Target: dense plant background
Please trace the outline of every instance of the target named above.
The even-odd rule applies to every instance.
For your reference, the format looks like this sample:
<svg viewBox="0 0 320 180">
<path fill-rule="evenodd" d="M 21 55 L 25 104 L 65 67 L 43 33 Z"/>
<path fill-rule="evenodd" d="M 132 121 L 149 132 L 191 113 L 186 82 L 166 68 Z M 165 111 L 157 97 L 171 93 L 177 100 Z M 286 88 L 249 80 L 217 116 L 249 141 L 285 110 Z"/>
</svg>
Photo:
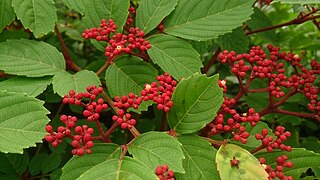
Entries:
<svg viewBox="0 0 320 180">
<path fill-rule="evenodd" d="M 320 13 L 319 0 L 255 0 L 87 0 L 0 0 L 0 169 L 0 179 L 170 179 L 173 175 L 175 179 L 288 179 L 314 179 L 320 177 L 320 104 L 319 100 L 320 70 L 319 56 L 320 42 Z M 265 65 L 269 59 L 279 59 L 275 65 Z M 271 71 L 282 76 L 265 77 Z M 102 29 L 106 30 L 102 36 Z"/>
</svg>

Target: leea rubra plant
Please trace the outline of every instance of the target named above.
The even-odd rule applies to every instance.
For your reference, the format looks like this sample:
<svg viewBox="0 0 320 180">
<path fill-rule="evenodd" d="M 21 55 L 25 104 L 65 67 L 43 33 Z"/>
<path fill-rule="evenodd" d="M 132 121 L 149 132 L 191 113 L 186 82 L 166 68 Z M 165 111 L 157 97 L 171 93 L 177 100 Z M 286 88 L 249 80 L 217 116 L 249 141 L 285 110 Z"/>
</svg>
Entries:
<svg viewBox="0 0 320 180">
<path fill-rule="evenodd" d="M 320 64 L 319 50 L 320 8 L 317 0 L 300 1 L 296 0 L 143 0 L 97 0 L 93 1 L 77 0 L 0 0 L 0 157 L 0 179 L 120 179 L 169 180 L 220 179 L 224 180 L 247 179 L 267 180 L 316 179 L 320 177 L 319 133 L 320 123 Z"/>
</svg>

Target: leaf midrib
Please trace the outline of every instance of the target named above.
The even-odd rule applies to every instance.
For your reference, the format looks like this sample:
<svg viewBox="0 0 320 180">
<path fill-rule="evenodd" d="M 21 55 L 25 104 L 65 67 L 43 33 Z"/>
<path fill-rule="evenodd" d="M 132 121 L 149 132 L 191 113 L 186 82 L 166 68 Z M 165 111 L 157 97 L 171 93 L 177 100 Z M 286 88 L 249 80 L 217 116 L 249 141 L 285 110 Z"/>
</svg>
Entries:
<svg viewBox="0 0 320 180">
<path fill-rule="evenodd" d="M 183 23 L 179 24 L 174 24 L 173 26 L 169 27 L 165 27 L 165 31 L 170 31 L 168 30 L 179 28 L 177 27 L 182 26 L 187 24 L 191 24 L 192 22 L 202 20 L 208 18 L 210 16 L 217 16 L 221 14 L 226 12 L 231 11 L 231 12 L 234 11 L 235 8 L 240 8 L 238 7 L 246 6 L 248 2 L 245 2 L 245 3 L 239 6 L 233 7 L 233 8 L 218 12 L 214 14 L 211 14 L 207 16 L 202 17 L 198 19 L 196 19 L 192 21 L 187 21 Z M 188 20 L 190 17 L 189 15 Z"/>
</svg>

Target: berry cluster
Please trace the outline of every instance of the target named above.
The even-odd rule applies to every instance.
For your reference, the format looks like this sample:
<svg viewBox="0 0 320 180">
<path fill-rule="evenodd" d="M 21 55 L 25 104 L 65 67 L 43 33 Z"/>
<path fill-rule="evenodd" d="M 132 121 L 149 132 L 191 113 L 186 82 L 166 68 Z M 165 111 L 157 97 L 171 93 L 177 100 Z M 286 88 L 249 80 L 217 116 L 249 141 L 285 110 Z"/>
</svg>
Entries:
<svg viewBox="0 0 320 180">
<path fill-rule="evenodd" d="M 129 14 L 128 12 L 128 16 L 126 21 L 126 25 L 131 27 L 133 23 L 133 18 L 135 17 L 136 13 L 136 11 L 134 7 L 132 5 L 128 10 Z"/>
<path fill-rule="evenodd" d="M 122 96 L 121 98 L 118 96 L 114 97 L 114 106 L 118 108 L 117 114 L 112 117 L 113 121 L 117 122 L 121 127 L 123 129 L 130 129 L 136 124 L 136 120 L 132 118 L 130 114 L 126 112 L 130 108 L 138 109 L 139 105 L 144 101 L 152 100 L 157 104 L 157 108 L 166 112 L 168 112 L 173 105 L 173 103 L 171 100 L 172 95 L 177 83 L 168 73 L 163 73 L 165 74 L 156 77 L 158 83 L 154 82 L 150 84 L 145 84 L 144 89 L 140 92 L 141 96 L 136 95 L 133 93 L 129 93 L 128 96 Z"/>
<path fill-rule="evenodd" d="M 173 105 L 173 103 L 171 100 L 172 95 L 177 83 L 168 73 L 163 73 L 165 74 L 156 77 L 157 82 L 158 80 L 159 85 L 155 82 L 154 82 L 150 84 L 146 84 L 144 90 L 141 91 L 141 95 L 144 101 L 152 100 L 153 101 L 157 104 L 157 108 L 166 112 L 168 112 Z"/>
<path fill-rule="evenodd" d="M 73 154 L 79 155 L 83 155 L 85 153 L 90 154 L 91 152 L 90 148 L 92 148 L 94 144 L 92 141 L 92 135 L 94 130 L 86 125 L 80 126 L 76 126 L 77 117 L 73 116 L 61 115 L 60 120 L 66 125 L 57 127 L 57 132 L 53 132 L 53 128 L 50 124 L 46 126 L 46 131 L 50 134 L 45 136 L 45 140 L 50 143 L 51 143 L 53 147 L 57 147 L 59 143 L 61 143 L 64 137 L 70 138 L 74 141 L 70 144 L 75 148 L 72 151 Z M 70 90 L 68 95 L 65 95 L 62 101 L 63 104 L 73 104 L 79 106 L 83 106 L 85 110 L 83 112 L 84 117 L 86 117 L 89 122 L 94 121 L 100 125 L 99 118 L 100 118 L 100 114 L 103 110 L 108 108 L 108 106 L 101 97 L 96 102 L 95 100 L 99 94 L 103 92 L 103 87 L 89 86 L 86 88 L 87 92 L 81 93 L 82 92 L 76 94 L 74 90 Z"/>
<path fill-rule="evenodd" d="M 140 54 L 151 48 L 150 43 L 144 39 L 145 33 L 137 27 L 136 28 L 132 27 L 133 23 L 133 18 L 136 12 L 133 6 L 128 9 L 129 13 L 127 20 L 125 28 L 128 32 L 126 34 L 122 33 L 116 33 L 117 27 L 112 19 L 110 19 L 107 24 L 107 20 L 101 19 L 100 27 L 96 28 L 87 29 L 82 33 L 82 37 L 86 39 L 94 39 L 98 41 L 104 41 L 109 42 L 105 49 L 105 56 L 107 56 L 109 62 L 114 62 L 115 56 L 126 53 L 131 54 L 136 54 L 132 51 L 138 50 Z M 129 26 L 128 29 L 126 26 Z"/>
<path fill-rule="evenodd" d="M 210 128 L 210 132 L 208 136 L 212 136 L 220 133 L 224 133 L 228 132 L 234 135 L 234 140 L 239 141 L 241 141 L 244 145 L 247 141 L 247 137 L 248 138 L 250 134 L 249 133 L 244 130 L 246 130 L 244 126 L 240 124 L 243 123 L 249 123 L 253 126 L 255 126 L 258 121 L 259 123 L 260 119 L 259 113 L 258 115 L 253 108 L 249 108 L 248 112 L 244 113 L 241 114 L 237 113 L 236 109 L 232 109 L 236 102 L 235 99 L 230 99 L 227 97 L 225 97 L 224 101 L 221 108 L 213 122 L 210 123 L 206 126 Z M 225 117 L 226 119 L 226 124 L 225 121 Z"/>
<path fill-rule="evenodd" d="M 269 176 L 268 179 L 271 180 L 277 178 L 278 178 L 281 180 L 293 180 L 293 177 L 291 176 L 285 176 L 283 172 L 284 168 L 289 168 L 293 167 L 293 163 L 291 161 L 287 161 L 288 157 L 285 155 L 283 155 L 278 157 L 277 156 L 276 161 L 277 165 L 275 169 L 273 169 L 270 165 L 266 165 L 266 160 L 263 158 L 259 158 L 259 160 L 262 165 L 265 169 Z"/>
<path fill-rule="evenodd" d="M 119 33 L 113 35 L 111 40 L 109 40 L 109 44 L 105 49 L 105 55 L 109 58 L 114 58 L 114 56 L 125 53 L 129 53 L 135 49 L 137 49 L 141 52 L 148 50 L 151 46 L 149 42 L 144 39 L 144 32 L 137 27 L 135 28 L 131 27 L 129 30 L 129 34 L 127 35 Z"/>
<path fill-rule="evenodd" d="M 170 171 L 169 168 L 167 165 L 162 165 L 164 166 L 157 166 L 155 172 L 156 175 L 158 176 L 159 180 L 172 180 L 176 179 L 174 177 L 174 173 L 171 169 Z"/>
<path fill-rule="evenodd" d="M 87 29 L 82 33 L 82 37 L 86 39 L 95 39 L 98 41 L 109 41 L 110 39 L 110 34 L 115 32 L 117 28 L 117 27 L 112 19 L 111 18 L 108 22 L 108 24 L 105 19 L 102 19 L 99 28 L 95 28 Z"/>
<path fill-rule="evenodd" d="M 261 134 L 256 134 L 255 137 L 257 140 L 261 140 L 262 144 L 262 147 L 267 149 L 268 152 L 272 152 L 274 148 L 279 148 L 280 150 L 284 150 L 289 152 L 292 150 L 291 146 L 287 146 L 282 143 L 287 140 L 287 138 L 291 136 L 291 134 L 289 131 L 285 131 L 285 128 L 282 126 L 277 126 L 274 134 L 278 138 L 274 140 L 272 136 L 266 136 L 268 135 L 268 131 L 267 129 L 263 129 Z"/>
<path fill-rule="evenodd" d="M 311 68 L 309 70 L 302 64 L 301 59 L 297 54 L 282 52 L 280 52 L 280 48 L 269 45 L 267 47 L 270 53 L 268 58 L 266 54 L 259 46 L 252 47 L 249 53 L 236 54 L 233 50 L 229 52 L 226 50 L 218 55 L 218 59 L 224 64 L 228 64 L 231 68 L 231 72 L 237 76 L 241 85 L 244 78 L 248 77 L 248 83 L 243 90 L 244 92 L 248 92 L 248 86 L 255 78 L 267 79 L 269 85 L 264 92 L 269 92 L 270 98 L 274 97 L 279 99 L 286 96 L 285 89 L 290 89 L 291 93 L 287 96 L 291 96 L 297 93 L 303 93 L 309 100 L 308 109 L 311 111 L 315 111 L 320 116 L 320 103 L 318 99 L 320 90 L 319 87 L 312 85 L 315 81 L 317 75 L 320 75 L 320 62 L 312 60 L 310 64 Z M 290 78 L 288 75 L 288 65 L 293 68 L 293 73 Z"/>
<path fill-rule="evenodd" d="M 128 96 L 122 96 L 121 98 L 118 96 L 114 97 L 114 103 L 115 107 L 119 108 L 119 110 L 117 110 L 117 115 L 112 116 L 112 120 L 116 122 L 120 125 L 122 129 L 129 129 L 133 127 L 136 123 L 136 120 L 130 117 L 132 116 L 128 113 L 126 113 L 128 108 L 132 107 L 133 108 L 137 110 L 142 101 L 142 98 L 137 95 L 136 95 L 133 93 L 129 93 Z"/>
</svg>

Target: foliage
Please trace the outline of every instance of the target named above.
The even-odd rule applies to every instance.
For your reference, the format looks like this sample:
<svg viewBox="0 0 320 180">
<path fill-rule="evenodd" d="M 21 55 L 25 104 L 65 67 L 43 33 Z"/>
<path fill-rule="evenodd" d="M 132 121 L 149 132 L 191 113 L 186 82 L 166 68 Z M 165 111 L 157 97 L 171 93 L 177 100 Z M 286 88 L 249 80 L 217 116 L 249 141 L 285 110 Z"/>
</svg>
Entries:
<svg viewBox="0 0 320 180">
<path fill-rule="evenodd" d="M 0 173 L 1 179 L 156 179 L 164 180 L 185 179 L 315 179 L 320 177 L 319 135 L 320 121 L 320 71 L 319 52 L 320 9 L 318 0 L 301 1 L 297 0 L 149 0 L 42 0 L 38 1 L 24 0 L 0 0 Z"/>
</svg>

